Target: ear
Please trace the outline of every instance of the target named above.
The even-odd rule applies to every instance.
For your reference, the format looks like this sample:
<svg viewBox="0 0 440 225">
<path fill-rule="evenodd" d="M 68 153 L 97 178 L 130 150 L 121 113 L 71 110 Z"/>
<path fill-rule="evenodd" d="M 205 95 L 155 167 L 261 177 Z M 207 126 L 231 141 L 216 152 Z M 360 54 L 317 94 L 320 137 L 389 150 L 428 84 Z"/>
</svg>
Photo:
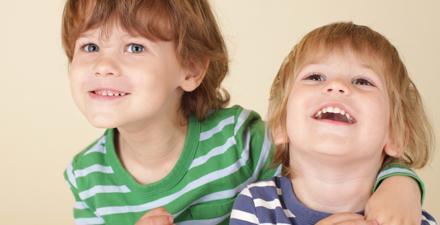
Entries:
<svg viewBox="0 0 440 225">
<path fill-rule="evenodd" d="M 396 144 L 394 139 L 391 134 L 389 134 L 387 140 L 387 142 L 384 147 L 384 151 L 387 155 L 392 157 L 395 158 L 401 158 L 401 157 L 403 154 L 403 150 L 402 146 Z"/>
<path fill-rule="evenodd" d="M 289 142 L 286 130 L 278 126 L 275 130 L 273 134 L 273 144 L 277 145 L 280 144 L 284 144 Z"/>
<path fill-rule="evenodd" d="M 180 86 L 185 92 L 190 92 L 195 90 L 202 82 L 206 74 L 209 64 L 209 60 L 203 60 L 205 61 L 198 63 L 192 62 L 191 61 L 189 65 L 185 70 L 185 72 L 184 77 Z"/>
</svg>

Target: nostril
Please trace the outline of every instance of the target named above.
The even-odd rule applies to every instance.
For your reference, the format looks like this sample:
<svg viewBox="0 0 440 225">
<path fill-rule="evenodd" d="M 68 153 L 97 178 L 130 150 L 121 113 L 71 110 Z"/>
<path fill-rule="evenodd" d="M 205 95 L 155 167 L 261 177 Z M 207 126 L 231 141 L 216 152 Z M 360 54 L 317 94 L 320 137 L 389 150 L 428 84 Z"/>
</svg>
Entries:
<svg viewBox="0 0 440 225">
<path fill-rule="evenodd" d="M 332 88 L 328 88 L 327 90 L 328 92 L 332 92 L 334 90 Z"/>
<path fill-rule="evenodd" d="M 346 92 L 343 90 L 339 90 L 339 94 L 340 93 L 342 94 Z"/>
</svg>

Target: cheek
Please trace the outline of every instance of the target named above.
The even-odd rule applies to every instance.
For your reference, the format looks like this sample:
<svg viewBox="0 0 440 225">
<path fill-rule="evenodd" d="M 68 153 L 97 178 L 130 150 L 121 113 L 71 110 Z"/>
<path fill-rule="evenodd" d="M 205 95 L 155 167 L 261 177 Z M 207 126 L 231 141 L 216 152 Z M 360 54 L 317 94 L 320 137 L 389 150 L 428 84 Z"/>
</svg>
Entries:
<svg viewBox="0 0 440 225">
<path fill-rule="evenodd" d="M 371 99 L 363 104 L 364 112 L 367 112 L 366 116 L 367 120 L 366 122 L 367 124 L 365 131 L 368 135 L 376 135 L 378 139 L 384 139 L 384 140 L 388 138 L 390 123 L 390 112 L 388 100 L 384 98 L 380 97 L 381 98 L 377 98 Z"/>
<path fill-rule="evenodd" d="M 309 108 L 312 101 L 312 96 L 308 95 L 306 90 L 302 90 L 299 88 L 292 90 L 289 96 L 289 99 L 287 103 L 286 110 L 286 126 L 289 137 L 295 136 L 297 131 L 303 131 L 305 128 L 305 123 L 308 118 L 308 113 L 307 109 Z"/>
</svg>

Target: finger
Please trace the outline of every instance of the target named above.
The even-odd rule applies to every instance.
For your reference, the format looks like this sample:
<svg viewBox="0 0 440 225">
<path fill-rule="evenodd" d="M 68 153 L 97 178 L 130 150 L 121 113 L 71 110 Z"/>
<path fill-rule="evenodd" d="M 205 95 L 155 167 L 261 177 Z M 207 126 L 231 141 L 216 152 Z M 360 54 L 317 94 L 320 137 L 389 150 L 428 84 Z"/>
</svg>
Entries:
<svg viewBox="0 0 440 225">
<path fill-rule="evenodd" d="M 157 216 L 171 216 L 165 208 L 161 207 L 160 208 L 156 208 L 149 211 L 142 216 L 142 218 L 146 217 Z"/>
<path fill-rule="evenodd" d="M 327 217 L 319 221 L 316 225 L 331 225 L 338 224 L 345 221 L 352 220 L 360 220 L 364 219 L 364 217 L 358 214 L 350 213 L 338 213 Z"/>
<path fill-rule="evenodd" d="M 339 223 L 333 224 L 336 225 L 378 225 L 376 221 L 372 220 L 358 219 L 354 219 L 356 220 L 350 220 L 342 221 Z"/>
<path fill-rule="evenodd" d="M 135 224 L 138 225 L 172 225 L 173 223 L 173 218 L 170 216 L 164 215 L 160 215 L 158 216 L 151 216 L 143 218 L 142 218 Z"/>
<path fill-rule="evenodd" d="M 334 214 L 326 218 L 325 220 L 329 222 L 329 224 L 338 224 L 345 221 L 356 220 L 364 220 L 364 217 L 361 215 L 353 213 L 336 213 L 338 214 Z"/>
</svg>

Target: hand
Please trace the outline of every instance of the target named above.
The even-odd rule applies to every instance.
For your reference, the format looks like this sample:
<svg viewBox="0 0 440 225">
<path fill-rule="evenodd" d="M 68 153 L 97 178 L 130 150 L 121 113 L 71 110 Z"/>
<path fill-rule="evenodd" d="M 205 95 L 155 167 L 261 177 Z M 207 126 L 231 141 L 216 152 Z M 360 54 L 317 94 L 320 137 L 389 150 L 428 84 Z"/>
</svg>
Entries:
<svg viewBox="0 0 440 225">
<path fill-rule="evenodd" d="M 365 210 L 365 215 L 367 219 L 374 219 L 381 225 L 421 225 L 421 193 L 418 185 L 414 179 L 406 176 L 392 176 L 383 181 L 375 193 L 371 196 L 366 205 Z"/>
<path fill-rule="evenodd" d="M 377 225 L 379 224 L 375 221 L 367 220 L 361 215 L 353 213 L 337 213 L 325 218 L 321 220 L 317 223 L 314 225 Z"/>
<path fill-rule="evenodd" d="M 158 208 L 150 210 L 146 213 L 137 221 L 135 225 L 174 225 L 172 215 L 167 212 L 165 208 Z"/>
</svg>

